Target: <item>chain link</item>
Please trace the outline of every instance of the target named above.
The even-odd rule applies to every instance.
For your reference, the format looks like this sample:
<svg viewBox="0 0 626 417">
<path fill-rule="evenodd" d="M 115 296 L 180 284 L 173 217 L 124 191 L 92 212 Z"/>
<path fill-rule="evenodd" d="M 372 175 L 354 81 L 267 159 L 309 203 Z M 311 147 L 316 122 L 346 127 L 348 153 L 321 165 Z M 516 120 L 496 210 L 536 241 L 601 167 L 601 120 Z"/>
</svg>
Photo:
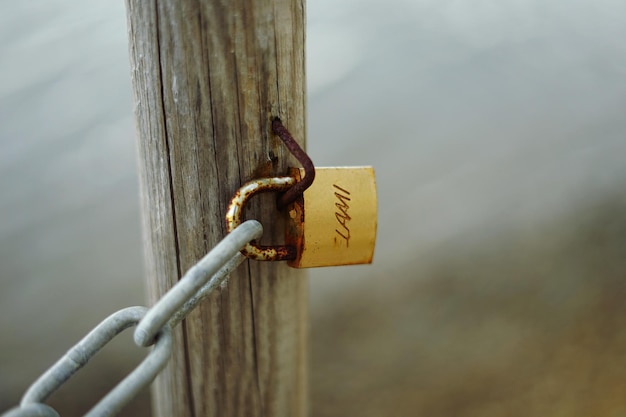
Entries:
<svg viewBox="0 0 626 417">
<path fill-rule="evenodd" d="M 22 398 L 19 406 L 5 412 L 1 417 L 59 417 L 58 413 L 43 402 L 91 359 L 103 347 L 125 329 L 135 326 L 134 339 L 139 348 L 154 345 L 151 351 L 137 367 L 85 415 L 89 417 L 102 417 L 115 415 L 141 390 L 151 383 L 158 374 L 166 365 L 171 355 L 172 347 L 172 337 L 171 328 L 177 325 L 205 298 L 214 290 L 223 284 L 231 272 L 246 258 L 240 252 L 250 241 L 260 238 L 263 230 L 261 224 L 253 219 L 243 223 L 227 235 L 203 258 L 186 272 L 184 276 L 150 309 L 138 306 L 125 308 L 114 313 L 98 325 L 30 386 Z"/>
<path fill-rule="evenodd" d="M 262 232 L 262 226 L 258 221 L 250 220 L 231 232 L 220 242 L 203 258 L 188 270 L 181 280 L 164 295 L 146 314 L 135 330 L 134 337 L 136 345 L 145 347 L 152 344 L 155 336 L 158 332 L 192 297 L 208 282 L 210 278 L 231 261 L 248 242 L 261 236 Z M 186 314 L 190 311 L 183 311 L 181 321 Z M 217 276 L 214 281 L 219 281 L 221 277 Z M 217 283 L 208 290 L 217 287 Z"/>
<path fill-rule="evenodd" d="M 58 413 L 53 409 L 45 404 L 35 403 L 24 405 L 16 407 L 2 414 L 2 417 L 60 417 Z"/>
</svg>

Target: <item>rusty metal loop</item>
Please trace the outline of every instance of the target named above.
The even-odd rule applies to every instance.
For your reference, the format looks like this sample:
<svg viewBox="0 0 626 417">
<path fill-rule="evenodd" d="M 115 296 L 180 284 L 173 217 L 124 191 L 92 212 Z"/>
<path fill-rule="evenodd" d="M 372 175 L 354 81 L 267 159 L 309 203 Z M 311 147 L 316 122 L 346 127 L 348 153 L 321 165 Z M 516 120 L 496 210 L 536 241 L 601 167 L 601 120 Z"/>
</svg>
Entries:
<svg viewBox="0 0 626 417">
<path fill-rule="evenodd" d="M 227 229 L 229 233 L 239 226 L 242 222 L 243 216 L 243 210 L 248 200 L 255 195 L 259 193 L 270 192 L 281 192 L 293 188 L 296 183 L 296 179 L 292 177 L 273 177 L 252 180 L 244 184 L 234 195 L 229 205 L 226 216 Z M 287 245 L 260 246 L 254 239 L 244 247 L 240 252 L 248 258 L 261 261 L 272 261 L 293 260 L 296 256 L 296 247 Z"/>
<path fill-rule="evenodd" d="M 295 158 L 301 163 L 304 170 L 304 177 L 280 196 L 277 201 L 279 209 L 283 209 L 303 195 L 304 191 L 310 187 L 314 180 L 315 176 L 315 168 L 313 163 L 309 156 L 300 146 L 282 123 L 279 117 L 272 119 L 272 130 L 283 142 Z"/>
</svg>

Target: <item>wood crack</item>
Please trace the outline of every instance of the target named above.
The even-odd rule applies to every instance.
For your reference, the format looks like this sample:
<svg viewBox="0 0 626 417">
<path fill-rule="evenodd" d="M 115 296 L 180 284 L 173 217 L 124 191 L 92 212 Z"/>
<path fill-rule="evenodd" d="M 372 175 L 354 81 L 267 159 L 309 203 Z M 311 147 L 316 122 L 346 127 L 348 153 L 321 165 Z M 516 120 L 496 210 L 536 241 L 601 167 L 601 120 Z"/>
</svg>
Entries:
<svg viewBox="0 0 626 417">
<path fill-rule="evenodd" d="M 157 60 L 159 70 L 160 92 L 161 106 L 166 155 L 170 193 L 170 201 L 172 213 L 172 222 L 176 262 L 176 270 L 179 276 L 174 279 L 182 278 L 182 270 L 180 252 L 180 246 L 176 212 L 176 204 L 174 181 L 172 165 L 172 153 L 170 141 L 170 129 L 166 114 L 167 108 L 165 98 L 164 65 L 162 61 L 161 46 L 161 32 L 159 14 L 159 7 L 158 0 L 154 0 L 156 40 Z M 185 377 L 187 385 L 188 404 L 192 416 L 196 416 L 193 395 L 190 367 L 189 349 L 184 349 Z M 188 346 L 189 343 L 185 319 L 181 324 L 183 340 L 183 345 Z"/>
</svg>

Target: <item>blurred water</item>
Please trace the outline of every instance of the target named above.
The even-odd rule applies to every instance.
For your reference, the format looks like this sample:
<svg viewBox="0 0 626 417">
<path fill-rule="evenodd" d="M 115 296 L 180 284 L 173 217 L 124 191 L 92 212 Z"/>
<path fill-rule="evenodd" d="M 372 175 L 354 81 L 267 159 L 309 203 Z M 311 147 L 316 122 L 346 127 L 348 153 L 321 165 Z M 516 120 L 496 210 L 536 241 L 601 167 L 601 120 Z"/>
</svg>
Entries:
<svg viewBox="0 0 626 417">
<path fill-rule="evenodd" d="M 87 2 L 49 1 L 15 2 L 3 1 L 0 6 L 0 199 L 0 327 L 3 335 L 0 347 L 0 404 L 8 406 L 7 393 L 15 394 L 102 318 L 124 305 L 142 304 L 141 255 L 132 107 L 126 43 L 126 27 L 123 2 Z"/>
<path fill-rule="evenodd" d="M 427 257 L 430 250 L 452 239 L 473 242 L 503 226 L 557 218 L 572 208 L 621 189 L 625 179 L 626 121 L 622 114 L 626 104 L 626 56 L 624 3 L 607 1 L 595 2 L 553 0 L 489 2 L 443 1 L 354 2 L 335 8 L 335 4 L 309 5 L 309 83 L 318 87 L 317 72 L 324 80 L 344 53 L 352 68 L 347 72 L 340 61 L 343 77 L 310 93 L 309 148 L 316 161 L 322 165 L 371 163 L 378 168 L 380 211 L 377 264 L 401 262 L 408 257 Z M 355 268 L 341 272 L 358 278 L 366 270 Z M 316 44 L 316 40 L 336 39 L 334 47 Z"/>
<path fill-rule="evenodd" d="M 454 241 L 481 246 L 505 230 L 520 232 L 562 218 L 577 209 L 622 192 L 626 181 L 626 117 L 626 3 L 615 0 L 532 0 L 478 1 L 446 0 L 341 1 L 319 0 L 308 4 L 307 60 L 309 89 L 308 148 L 317 165 L 373 164 L 377 170 L 380 212 L 378 245 L 374 265 L 312 272 L 312 318 L 322 315 L 332 297 L 341 299 L 370 279 L 388 275 L 408 259 L 426 261 Z M 124 7 L 123 2 L 54 0 L 19 2 L 0 1 L 0 332 L 0 406 L 8 406 L 28 383 L 100 319 L 120 307 L 142 303 L 142 273 L 134 135 Z M 396 282 L 416 280 L 410 270 L 397 277 Z"/>
</svg>

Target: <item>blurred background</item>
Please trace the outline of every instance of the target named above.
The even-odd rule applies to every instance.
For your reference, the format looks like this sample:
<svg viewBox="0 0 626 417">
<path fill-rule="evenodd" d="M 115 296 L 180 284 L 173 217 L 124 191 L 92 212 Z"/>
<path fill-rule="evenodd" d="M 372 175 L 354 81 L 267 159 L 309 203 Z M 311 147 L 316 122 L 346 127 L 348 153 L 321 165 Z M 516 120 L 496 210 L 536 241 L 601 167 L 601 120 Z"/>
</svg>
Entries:
<svg viewBox="0 0 626 417">
<path fill-rule="evenodd" d="M 427 415 L 432 416 L 626 416 L 626 3 L 618 0 L 341 0 L 308 1 L 308 150 L 317 165 L 375 165 L 379 191 L 379 239 L 372 266 L 320 269 L 311 272 L 311 402 L 313 416 Z M 13 406 L 30 383 L 105 316 L 119 308 L 144 303 L 135 144 L 124 5 L 122 1 L 35 0 L 26 2 L 0 1 L 0 411 Z M 141 359 L 128 336 L 109 347 L 49 401 L 64 416 L 81 415 Z M 149 416 L 149 397 L 145 391 L 121 415 Z"/>
</svg>

